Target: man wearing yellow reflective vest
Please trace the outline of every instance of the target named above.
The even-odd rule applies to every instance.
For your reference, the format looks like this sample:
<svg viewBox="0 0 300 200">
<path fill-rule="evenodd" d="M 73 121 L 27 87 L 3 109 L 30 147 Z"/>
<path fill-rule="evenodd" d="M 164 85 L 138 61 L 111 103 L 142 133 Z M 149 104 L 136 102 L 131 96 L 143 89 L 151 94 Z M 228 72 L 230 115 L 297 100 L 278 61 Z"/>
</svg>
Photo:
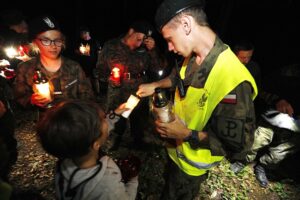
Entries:
<svg viewBox="0 0 300 200">
<path fill-rule="evenodd" d="M 220 162 L 224 156 L 233 160 L 243 160 L 253 144 L 255 125 L 255 115 L 253 101 L 257 93 L 257 88 L 254 80 L 250 73 L 229 48 L 216 35 L 209 26 L 203 9 L 203 3 L 199 0 L 164 0 L 157 10 L 155 18 L 157 27 L 167 42 L 169 50 L 180 55 L 185 58 L 180 71 L 180 76 L 183 81 L 183 87 L 179 87 L 175 72 L 165 79 L 147 84 L 140 85 L 136 95 L 143 97 L 148 96 L 154 93 L 155 88 L 166 88 L 178 85 L 175 94 L 174 106 L 176 116 L 175 120 L 169 123 L 156 122 L 156 128 L 161 137 L 175 139 L 176 145 L 166 147 L 171 161 L 167 170 L 168 174 L 164 191 L 161 199 L 192 199 L 197 195 L 200 185 L 207 177 L 207 171 Z"/>
</svg>

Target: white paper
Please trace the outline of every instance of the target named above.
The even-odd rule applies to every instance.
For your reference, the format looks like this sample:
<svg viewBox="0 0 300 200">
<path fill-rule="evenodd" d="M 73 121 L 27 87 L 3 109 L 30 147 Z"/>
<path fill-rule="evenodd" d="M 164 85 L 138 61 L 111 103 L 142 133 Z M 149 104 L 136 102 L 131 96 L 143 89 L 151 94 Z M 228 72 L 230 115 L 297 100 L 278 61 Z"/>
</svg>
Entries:
<svg viewBox="0 0 300 200">
<path fill-rule="evenodd" d="M 133 95 L 130 95 L 130 96 L 127 101 L 125 107 L 130 109 L 122 113 L 122 115 L 124 118 L 128 118 L 132 111 L 136 106 L 139 102 L 141 100 L 137 97 Z"/>
</svg>

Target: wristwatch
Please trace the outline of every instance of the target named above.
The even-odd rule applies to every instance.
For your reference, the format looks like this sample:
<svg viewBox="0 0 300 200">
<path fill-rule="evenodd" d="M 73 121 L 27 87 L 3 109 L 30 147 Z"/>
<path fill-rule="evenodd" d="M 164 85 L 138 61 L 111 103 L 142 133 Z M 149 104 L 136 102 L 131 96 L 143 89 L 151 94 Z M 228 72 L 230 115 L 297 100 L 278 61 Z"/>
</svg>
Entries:
<svg viewBox="0 0 300 200">
<path fill-rule="evenodd" d="M 188 142 L 190 145 L 192 149 L 197 149 L 200 145 L 199 137 L 198 135 L 198 131 L 196 130 L 191 130 L 190 135 L 183 139 L 185 141 L 183 142 Z"/>
<path fill-rule="evenodd" d="M 194 140 L 199 141 L 198 132 L 197 130 L 191 130 L 190 134 L 188 135 L 190 136 L 185 137 L 184 140 L 186 142 L 190 142 L 188 141 Z"/>
</svg>

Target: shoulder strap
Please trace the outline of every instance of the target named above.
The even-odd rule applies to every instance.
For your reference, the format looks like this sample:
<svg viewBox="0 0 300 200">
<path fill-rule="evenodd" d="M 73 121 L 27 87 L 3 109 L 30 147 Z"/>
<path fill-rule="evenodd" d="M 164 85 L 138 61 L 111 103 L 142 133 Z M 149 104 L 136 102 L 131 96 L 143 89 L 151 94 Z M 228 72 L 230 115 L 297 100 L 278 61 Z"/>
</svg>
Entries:
<svg viewBox="0 0 300 200">
<path fill-rule="evenodd" d="M 98 168 L 95 172 L 95 173 L 81 182 L 77 184 L 77 185 L 72 188 L 71 187 L 72 182 L 75 175 L 75 174 L 81 169 L 77 167 L 72 173 L 69 180 L 67 187 L 67 189 L 65 193 L 65 196 L 71 198 L 73 200 L 77 193 L 77 190 L 79 187 L 93 178 L 99 173 L 102 167 L 102 163 L 100 162 L 98 162 L 99 167 Z M 61 197 L 62 200 L 64 199 L 63 196 L 64 198 L 63 188 L 64 190 L 63 184 L 64 180 L 63 175 L 61 171 L 61 165 L 59 165 L 58 170 L 59 170 L 58 173 L 60 174 L 59 183 L 59 190 Z"/>
</svg>

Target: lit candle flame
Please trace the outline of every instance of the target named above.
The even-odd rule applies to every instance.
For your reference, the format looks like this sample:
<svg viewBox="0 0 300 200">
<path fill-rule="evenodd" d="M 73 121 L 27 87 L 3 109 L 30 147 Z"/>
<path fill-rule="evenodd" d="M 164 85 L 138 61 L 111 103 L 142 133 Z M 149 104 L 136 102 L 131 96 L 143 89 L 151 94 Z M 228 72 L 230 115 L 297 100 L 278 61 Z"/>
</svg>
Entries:
<svg viewBox="0 0 300 200">
<path fill-rule="evenodd" d="M 10 64 L 8 60 L 3 59 L 1 60 L 0 61 L 0 66 L 10 66 Z"/>
<path fill-rule="evenodd" d="M 12 47 L 7 47 L 9 48 L 5 48 L 4 50 L 6 54 L 9 58 L 13 58 L 19 55 L 18 50 L 17 52 L 16 48 Z"/>
<path fill-rule="evenodd" d="M 38 93 L 49 100 L 51 100 L 50 87 L 49 82 L 44 83 L 35 84 L 36 86 L 36 90 L 37 88 Z"/>
<path fill-rule="evenodd" d="M 120 69 L 118 67 L 114 67 L 112 70 L 113 76 L 115 78 L 120 78 Z"/>
<path fill-rule="evenodd" d="M 79 48 L 80 53 L 83 55 L 88 55 L 89 57 L 90 53 L 90 45 L 88 44 L 85 45 L 81 44 Z"/>
<path fill-rule="evenodd" d="M 10 59 L 14 58 L 24 61 L 30 60 L 31 59 L 25 52 L 23 47 L 21 46 L 20 46 L 17 48 L 10 46 L 12 47 L 5 48 L 4 50 L 6 54 Z"/>
</svg>

